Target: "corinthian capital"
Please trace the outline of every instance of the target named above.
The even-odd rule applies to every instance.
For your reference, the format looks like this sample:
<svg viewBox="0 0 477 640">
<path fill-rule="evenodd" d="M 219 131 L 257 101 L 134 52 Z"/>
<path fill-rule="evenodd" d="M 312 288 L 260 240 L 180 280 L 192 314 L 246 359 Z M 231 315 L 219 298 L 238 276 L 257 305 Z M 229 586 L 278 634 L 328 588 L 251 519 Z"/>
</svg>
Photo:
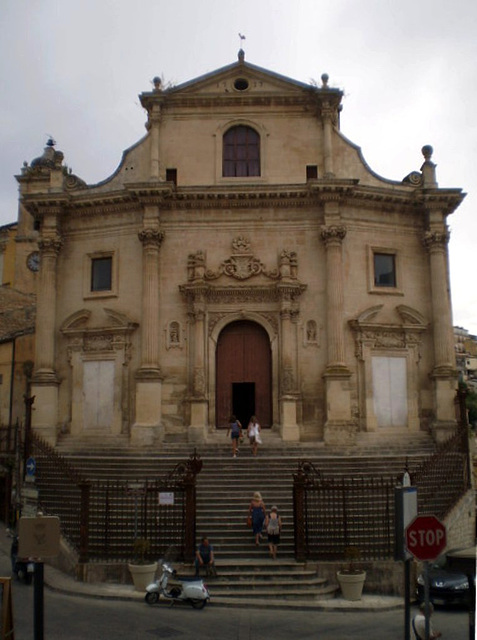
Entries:
<svg viewBox="0 0 477 640">
<path fill-rule="evenodd" d="M 332 225 L 328 226 L 322 227 L 321 232 L 321 237 L 323 241 L 326 245 L 332 243 L 341 243 L 345 237 L 347 232 L 346 227 L 341 225 Z"/>
<path fill-rule="evenodd" d="M 154 245 L 159 248 L 164 238 L 164 232 L 157 229 L 147 228 L 142 230 L 138 233 L 138 237 L 141 242 L 145 246 L 149 246 Z"/>
<path fill-rule="evenodd" d="M 425 247 L 429 250 L 434 249 L 445 249 L 448 243 L 450 236 L 450 232 L 446 229 L 443 231 L 438 231 L 434 232 L 428 231 L 424 233 L 423 238 L 423 243 Z"/>
<path fill-rule="evenodd" d="M 39 241 L 39 248 L 43 255 L 48 253 L 58 255 L 62 247 L 63 243 L 62 239 L 59 235 L 55 235 L 55 236 L 43 238 Z"/>
</svg>

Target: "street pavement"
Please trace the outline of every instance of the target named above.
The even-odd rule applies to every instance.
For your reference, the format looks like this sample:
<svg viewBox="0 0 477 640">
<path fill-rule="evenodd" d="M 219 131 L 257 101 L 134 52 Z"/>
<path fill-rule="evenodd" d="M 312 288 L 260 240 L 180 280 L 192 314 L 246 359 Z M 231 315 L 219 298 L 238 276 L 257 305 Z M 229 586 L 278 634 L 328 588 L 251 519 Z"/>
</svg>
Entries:
<svg viewBox="0 0 477 640">
<path fill-rule="evenodd" d="M 402 599 L 367 595 L 357 603 L 351 603 L 335 597 L 332 601 L 301 603 L 294 608 L 284 609 L 276 600 L 271 607 L 269 602 L 253 601 L 253 606 L 233 607 L 226 601 L 216 602 L 213 596 L 213 585 L 211 581 L 212 603 L 199 612 L 180 602 L 171 607 L 166 602 L 150 607 L 144 601 L 144 594 L 136 592 L 131 585 L 85 585 L 45 564 L 44 616 L 45 640 L 94 640 L 98 639 L 131 640 L 146 640 L 155 638 L 216 639 L 219 635 L 230 640 L 291 640 L 295 637 L 305 640 L 345 640 L 358 638 L 365 640 L 396 640 L 404 638 L 404 613 Z M 34 585 L 27 586 L 13 579 L 12 584 L 15 627 L 15 640 L 34 639 Z M 455 640 L 469 640 L 468 615 L 464 610 L 439 610 L 434 613 L 434 626 L 443 632 L 442 638 Z M 11 541 L 2 530 L 0 534 L 0 576 L 10 576 L 9 546 Z"/>
</svg>

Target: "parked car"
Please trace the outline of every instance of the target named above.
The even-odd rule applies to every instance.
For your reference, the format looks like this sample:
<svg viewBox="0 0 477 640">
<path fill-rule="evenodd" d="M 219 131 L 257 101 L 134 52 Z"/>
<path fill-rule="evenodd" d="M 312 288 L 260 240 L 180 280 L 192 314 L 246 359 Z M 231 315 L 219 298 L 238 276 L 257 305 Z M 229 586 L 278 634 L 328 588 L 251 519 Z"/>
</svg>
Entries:
<svg viewBox="0 0 477 640">
<path fill-rule="evenodd" d="M 435 605 L 465 605 L 469 603 L 473 589 L 470 588 L 467 574 L 458 568 L 454 567 L 448 556 L 440 556 L 435 562 L 429 564 L 429 593 L 430 601 Z M 418 574 L 417 583 L 416 595 L 419 602 L 424 602 L 424 573 Z M 475 565 L 474 563 L 473 571 L 474 591 L 475 589 Z"/>
</svg>

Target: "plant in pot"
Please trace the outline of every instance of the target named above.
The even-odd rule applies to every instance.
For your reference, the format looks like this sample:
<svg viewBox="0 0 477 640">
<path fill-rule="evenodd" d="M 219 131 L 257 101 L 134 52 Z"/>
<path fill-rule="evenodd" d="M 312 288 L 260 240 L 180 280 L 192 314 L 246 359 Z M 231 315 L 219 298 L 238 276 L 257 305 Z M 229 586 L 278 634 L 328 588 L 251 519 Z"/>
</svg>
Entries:
<svg viewBox="0 0 477 640">
<path fill-rule="evenodd" d="M 146 558 L 150 550 L 150 541 L 146 539 L 141 539 L 139 538 L 135 540 L 133 547 L 133 560 L 128 564 L 128 568 L 132 576 L 134 586 L 137 591 L 145 591 L 146 587 L 153 582 L 157 568 L 157 562 L 152 562 Z"/>
<path fill-rule="evenodd" d="M 354 546 L 350 546 L 345 549 L 345 557 L 347 561 L 346 565 L 344 568 L 337 572 L 337 579 L 340 585 L 341 591 L 344 598 L 351 601 L 361 600 L 364 583 L 366 578 L 366 571 L 355 566 L 355 563 L 360 560 L 361 556 L 360 550 Z"/>
</svg>

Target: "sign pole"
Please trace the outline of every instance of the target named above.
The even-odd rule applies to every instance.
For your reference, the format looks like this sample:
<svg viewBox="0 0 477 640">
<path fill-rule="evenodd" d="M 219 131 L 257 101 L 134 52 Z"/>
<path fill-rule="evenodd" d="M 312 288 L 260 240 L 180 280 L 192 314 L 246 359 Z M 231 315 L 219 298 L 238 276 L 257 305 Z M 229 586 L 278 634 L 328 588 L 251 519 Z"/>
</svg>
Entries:
<svg viewBox="0 0 477 640">
<path fill-rule="evenodd" d="M 44 640 L 44 566 L 43 562 L 35 562 L 34 569 L 34 640 Z"/>
<path fill-rule="evenodd" d="M 405 625 L 405 640 L 410 640 L 411 636 L 410 632 L 411 622 L 410 624 L 411 610 L 411 592 L 410 585 L 411 563 L 411 559 L 407 558 L 404 562 L 404 569 L 405 591 L 405 617 L 404 621 Z"/>
<path fill-rule="evenodd" d="M 424 563 L 424 585 L 425 607 L 425 640 L 430 640 L 430 608 L 429 569 L 429 562 L 426 560 Z"/>
</svg>

